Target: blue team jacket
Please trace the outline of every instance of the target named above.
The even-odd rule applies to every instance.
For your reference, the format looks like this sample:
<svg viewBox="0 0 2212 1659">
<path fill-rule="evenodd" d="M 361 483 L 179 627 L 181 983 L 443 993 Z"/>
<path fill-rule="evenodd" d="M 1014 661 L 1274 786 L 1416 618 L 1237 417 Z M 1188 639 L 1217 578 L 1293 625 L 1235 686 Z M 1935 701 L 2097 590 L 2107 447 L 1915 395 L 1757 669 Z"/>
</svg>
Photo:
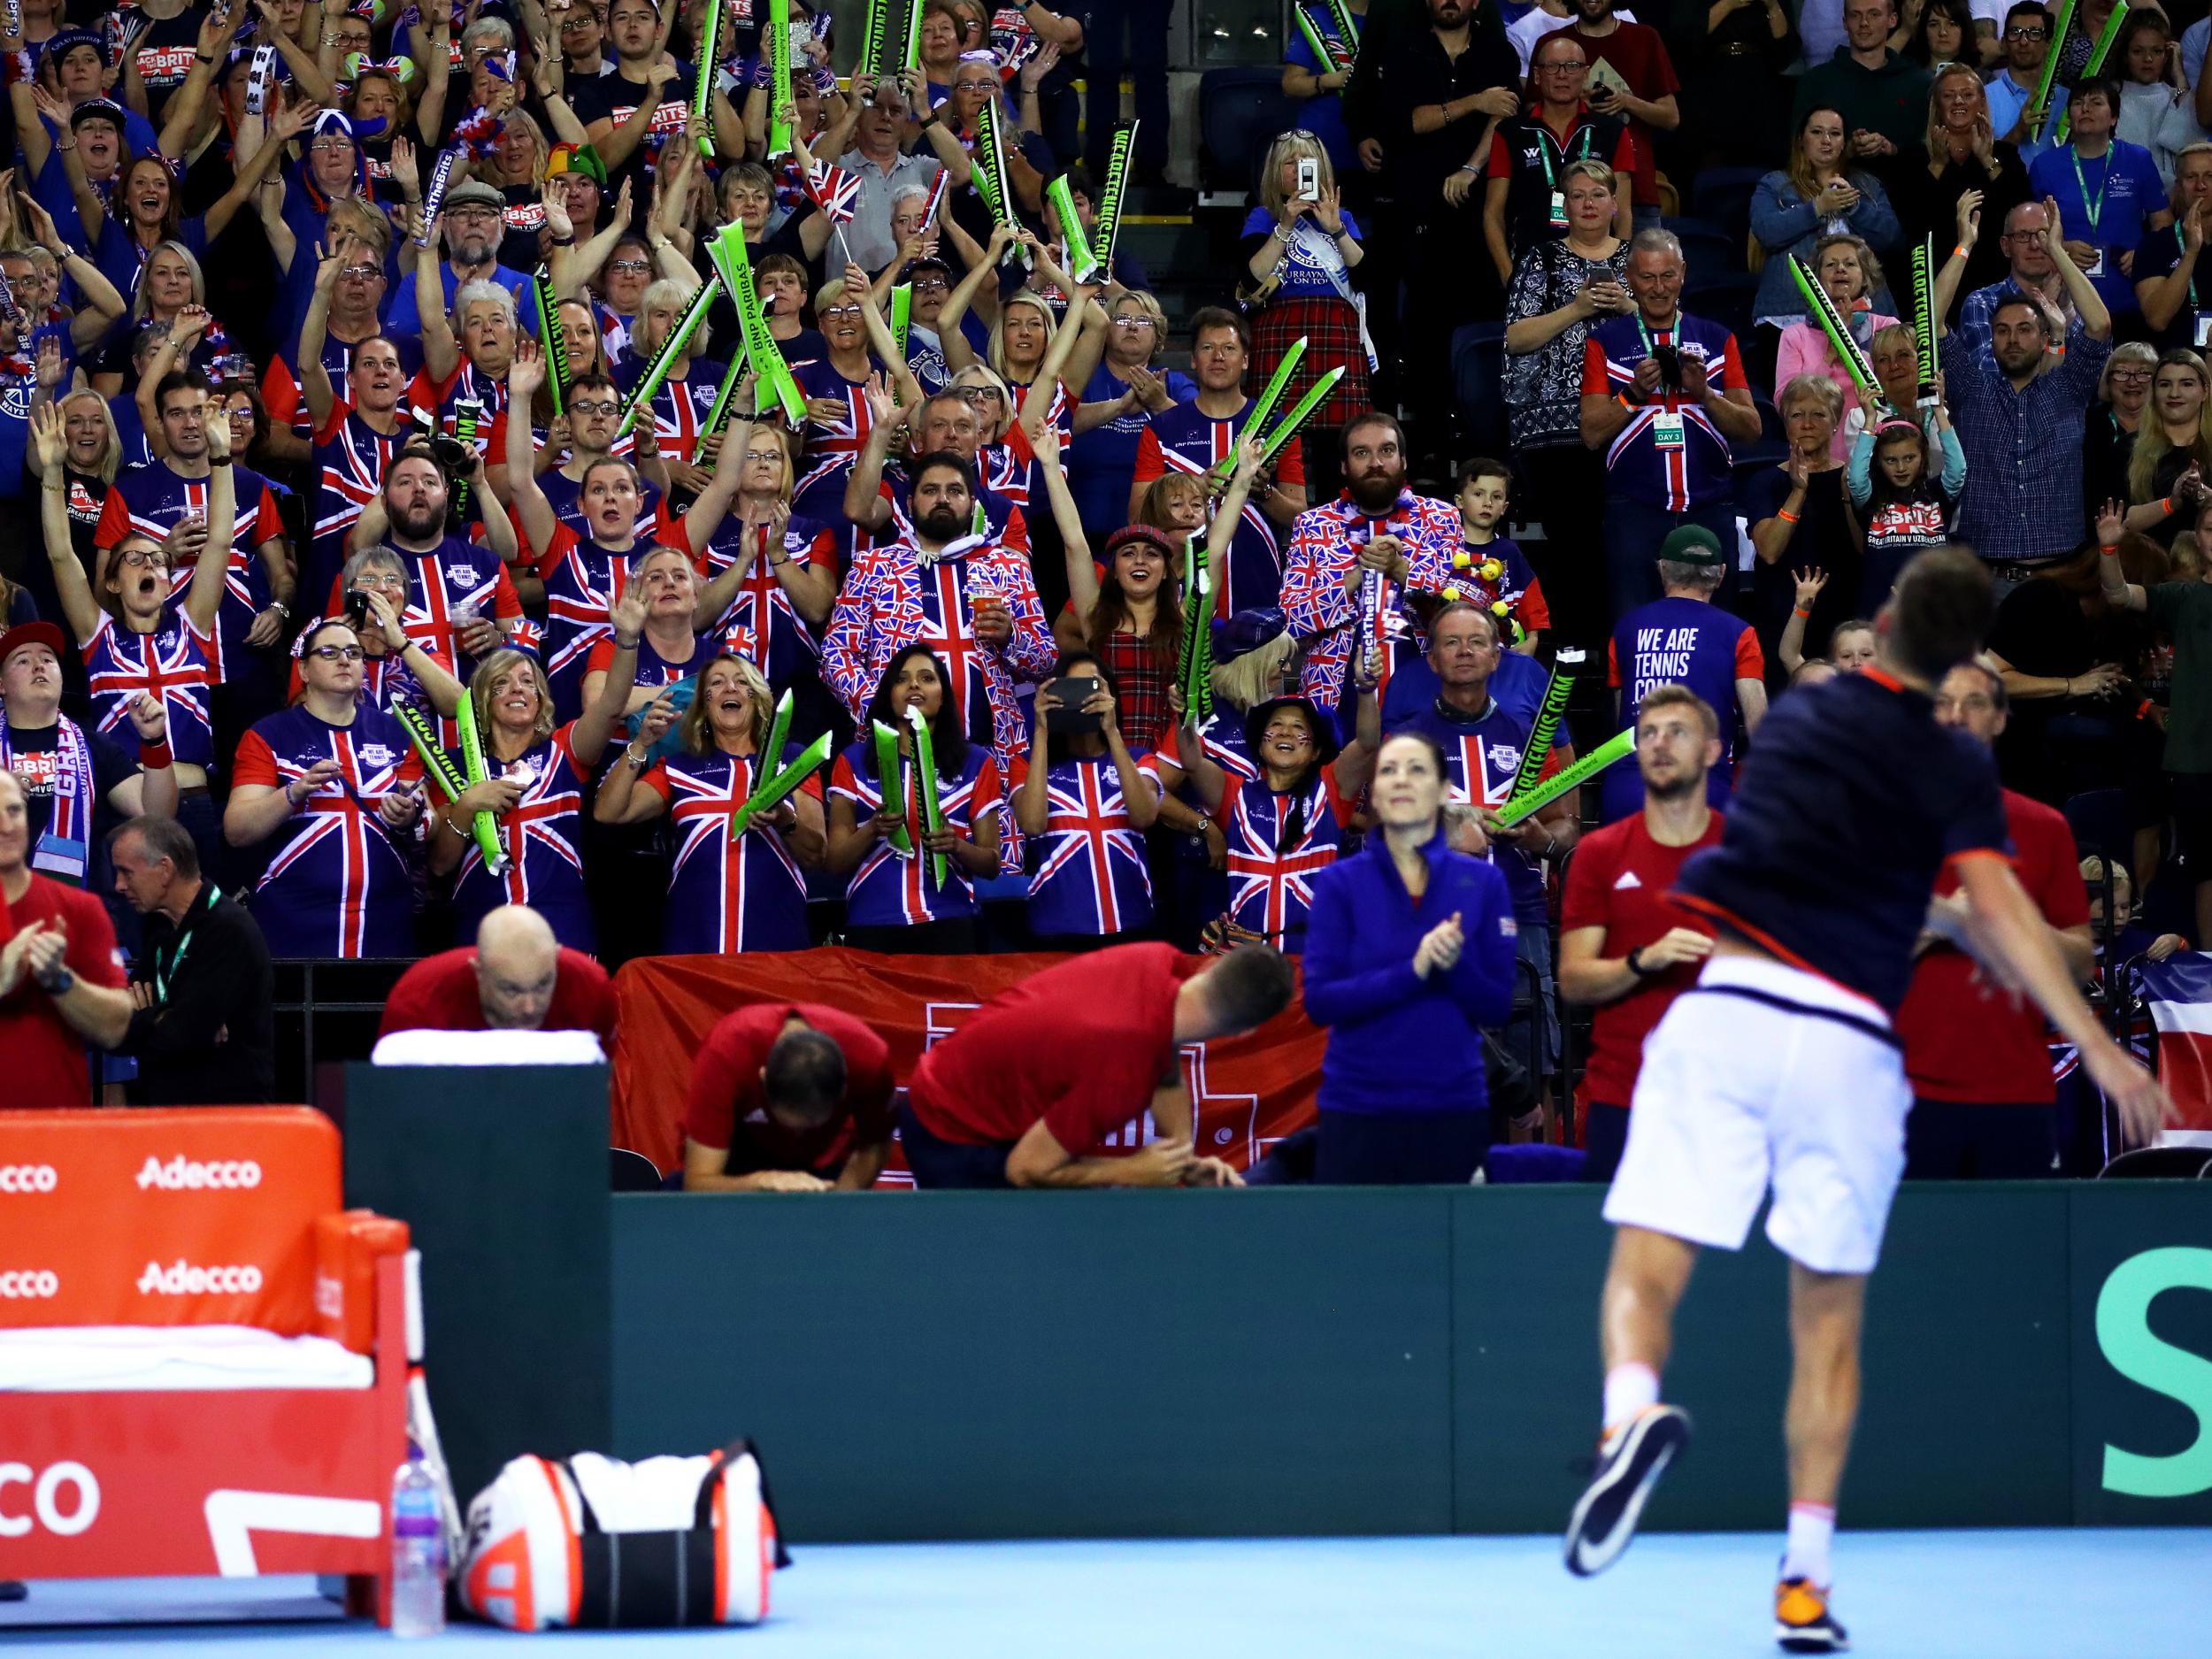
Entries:
<svg viewBox="0 0 2212 1659">
<path fill-rule="evenodd" d="M 1441 833 L 1423 850 L 1432 873 L 1419 903 L 1412 902 L 1379 830 L 1364 850 L 1340 859 L 1317 875 L 1303 963 L 1305 1007 L 1314 1024 L 1330 1028 L 1317 1102 L 1321 1110 L 1372 1114 L 1478 1110 L 1486 1107 L 1486 1079 L 1479 1027 L 1503 1024 L 1511 1010 L 1517 933 L 1504 876 L 1491 864 L 1450 849 Z M 1456 910 L 1467 941 L 1455 968 L 1422 979 L 1413 972 L 1412 959 L 1422 936 Z"/>
</svg>

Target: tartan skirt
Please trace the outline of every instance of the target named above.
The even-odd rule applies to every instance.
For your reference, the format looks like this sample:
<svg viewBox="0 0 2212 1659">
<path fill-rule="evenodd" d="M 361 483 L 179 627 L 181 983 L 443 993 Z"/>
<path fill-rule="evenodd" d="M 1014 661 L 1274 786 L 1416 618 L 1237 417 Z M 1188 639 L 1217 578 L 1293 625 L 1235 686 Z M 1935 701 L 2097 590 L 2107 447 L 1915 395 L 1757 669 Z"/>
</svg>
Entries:
<svg viewBox="0 0 2212 1659">
<path fill-rule="evenodd" d="M 1253 319 L 1254 345 L 1246 385 L 1255 397 L 1266 386 L 1285 354 L 1302 335 L 1309 341 L 1306 352 L 1277 406 L 1279 414 L 1286 413 L 1325 373 L 1341 363 L 1348 371 L 1328 400 L 1316 411 L 1308 424 L 1310 429 L 1336 427 L 1369 409 L 1369 377 L 1366 353 L 1361 342 L 1356 310 L 1339 296 L 1329 295 L 1271 299 Z"/>
</svg>

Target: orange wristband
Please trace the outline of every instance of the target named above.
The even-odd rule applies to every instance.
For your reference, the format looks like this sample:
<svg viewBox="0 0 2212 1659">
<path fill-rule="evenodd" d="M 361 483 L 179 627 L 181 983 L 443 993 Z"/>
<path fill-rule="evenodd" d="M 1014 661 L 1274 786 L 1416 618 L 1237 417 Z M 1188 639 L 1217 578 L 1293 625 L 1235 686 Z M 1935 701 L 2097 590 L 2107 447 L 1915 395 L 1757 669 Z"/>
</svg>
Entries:
<svg viewBox="0 0 2212 1659">
<path fill-rule="evenodd" d="M 1802 607 L 1794 607 L 1793 612 L 1793 616 L 1800 618 L 1809 618 L 1811 613 L 1809 609 Z"/>
<path fill-rule="evenodd" d="M 1778 509 L 1777 517 L 1785 523 L 1794 526 L 1801 522 L 1800 516 L 1793 513 L 1785 509 Z"/>
</svg>

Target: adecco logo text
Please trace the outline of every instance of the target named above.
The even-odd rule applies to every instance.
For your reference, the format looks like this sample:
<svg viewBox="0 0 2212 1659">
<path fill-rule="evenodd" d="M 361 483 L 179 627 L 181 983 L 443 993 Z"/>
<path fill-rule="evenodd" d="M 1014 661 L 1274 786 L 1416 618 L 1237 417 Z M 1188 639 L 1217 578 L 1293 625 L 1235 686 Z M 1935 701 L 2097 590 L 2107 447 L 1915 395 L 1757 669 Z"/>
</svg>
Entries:
<svg viewBox="0 0 2212 1659">
<path fill-rule="evenodd" d="M 78 1462 L 63 1461 L 37 1472 L 20 1462 L 0 1462 L 0 1537 L 20 1538 L 32 1531 L 33 1518 L 48 1532 L 68 1538 L 86 1532 L 96 1518 L 102 1502 L 99 1484 L 90 1470 Z M 10 1513 L 6 1490 L 16 1484 L 32 1486 L 30 1514 Z M 73 1500 L 69 1512 L 64 1514 L 59 1500 L 64 1488 L 71 1489 Z"/>
<path fill-rule="evenodd" d="M 142 1191 L 152 1188 L 172 1191 L 252 1188 L 261 1184 L 262 1170 L 253 1160 L 193 1162 L 180 1154 L 165 1164 L 150 1155 L 134 1180 Z"/>
<path fill-rule="evenodd" d="M 50 1164 L 0 1165 L 0 1194 L 48 1194 L 57 1191 L 58 1181 L 58 1170 Z"/>
<path fill-rule="evenodd" d="M 188 1263 L 180 1258 L 165 1269 L 155 1262 L 150 1262 L 135 1286 L 140 1294 L 250 1294 L 261 1290 L 264 1278 L 259 1268 L 251 1264 L 204 1267 Z"/>
<path fill-rule="evenodd" d="M 53 1270 L 0 1270 L 0 1299 L 49 1299 L 58 1295 L 59 1277 Z"/>
</svg>

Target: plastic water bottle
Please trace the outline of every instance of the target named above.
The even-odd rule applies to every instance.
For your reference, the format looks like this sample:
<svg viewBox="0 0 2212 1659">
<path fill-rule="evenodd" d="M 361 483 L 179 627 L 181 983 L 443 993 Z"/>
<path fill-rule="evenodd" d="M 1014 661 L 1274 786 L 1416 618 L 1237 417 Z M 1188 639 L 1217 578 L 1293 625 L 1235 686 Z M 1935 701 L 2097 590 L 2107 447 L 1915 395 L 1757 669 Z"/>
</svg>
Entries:
<svg viewBox="0 0 2212 1659">
<path fill-rule="evenodd" d="M 396 1470 L 392 1491 L 393 1534 L 391 1573 L 391 1634 L 403 1638 L 420 1638 L 441 1634 L 446 1626 L 446 1562 L 436 1483 L 420 1453 L 411 1442 L 409 1457 Z"/>
</svg>

